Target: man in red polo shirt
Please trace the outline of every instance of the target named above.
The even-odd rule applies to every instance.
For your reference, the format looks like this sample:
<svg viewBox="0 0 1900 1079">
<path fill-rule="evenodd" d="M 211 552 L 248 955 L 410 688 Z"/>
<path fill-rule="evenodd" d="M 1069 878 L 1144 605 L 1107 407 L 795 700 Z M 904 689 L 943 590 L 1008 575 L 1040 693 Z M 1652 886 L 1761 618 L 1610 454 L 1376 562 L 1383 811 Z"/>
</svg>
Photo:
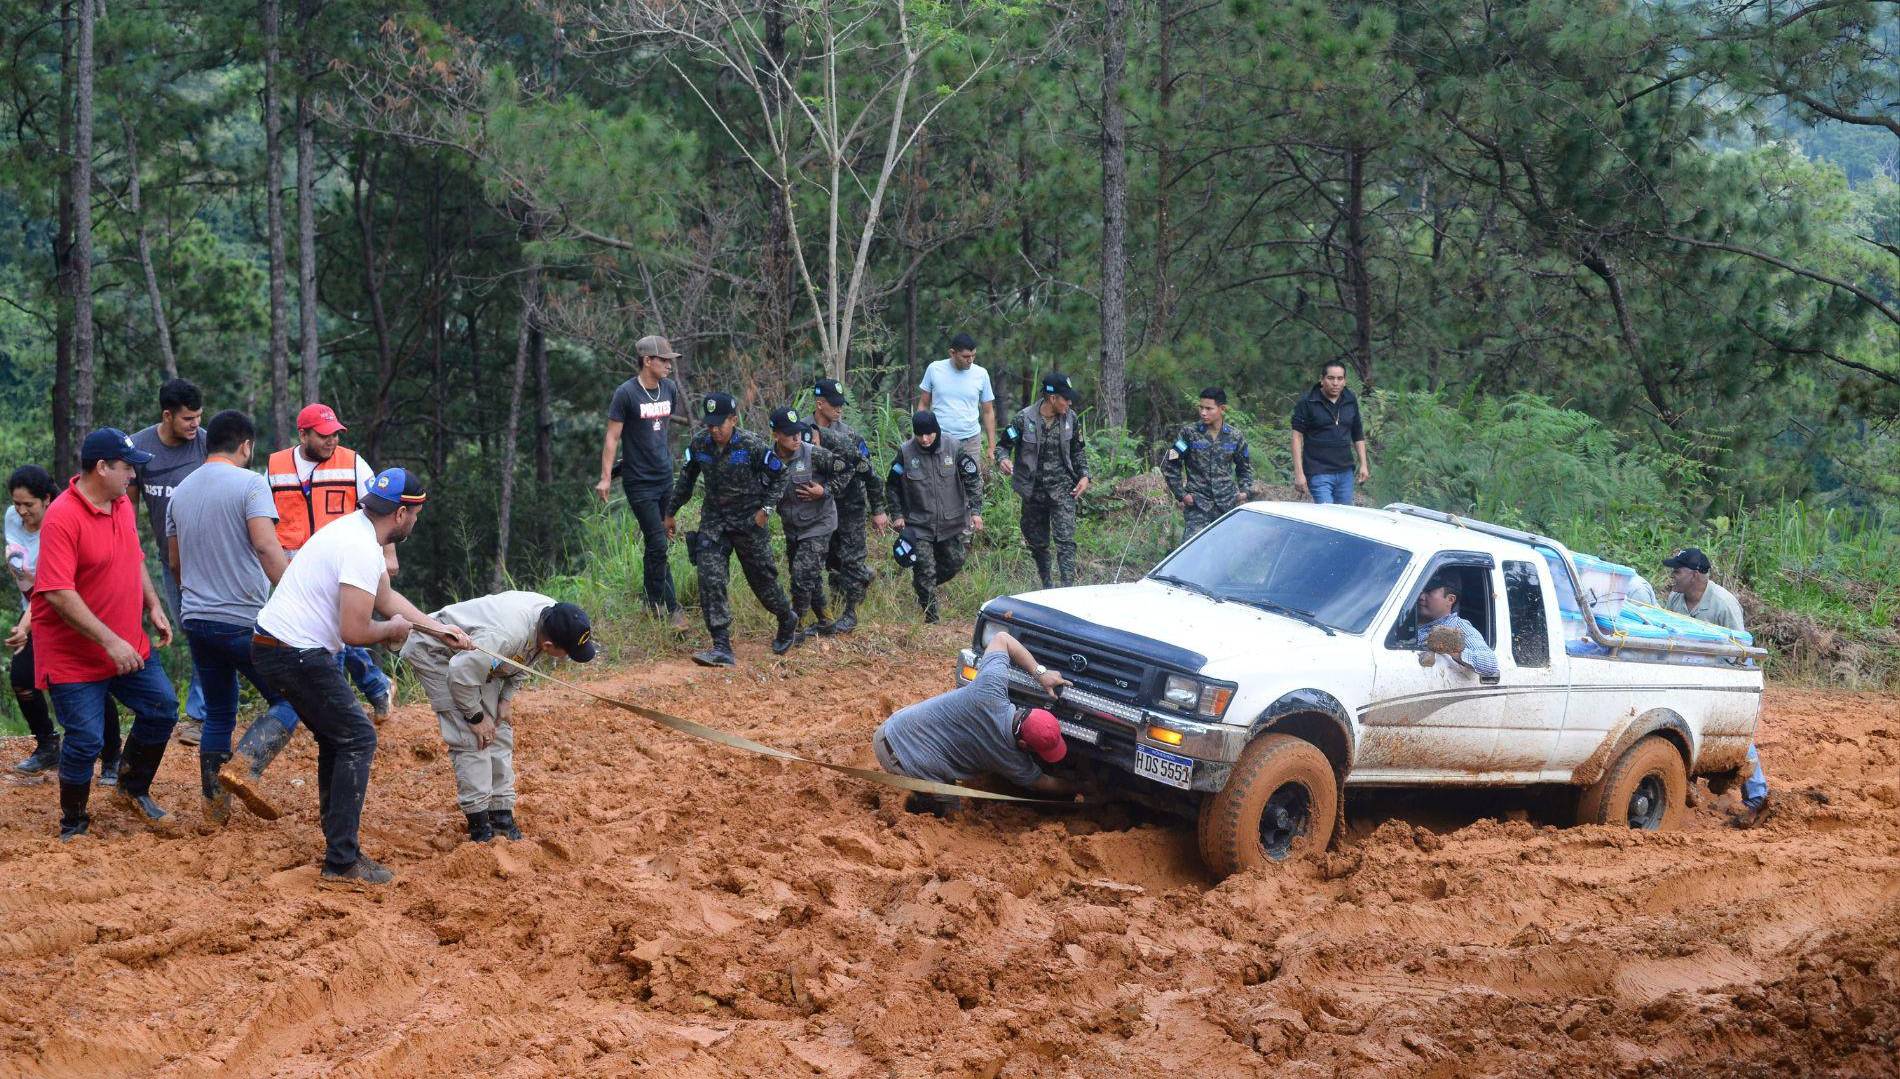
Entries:
<svg viewBox="0 0 1900 1079">
<path fill-rule="evenodd" d="M 148 794 L 177 718 L 177 696 L 159 664 L 148 662 L 152 648 L 141 621 L 148 618 L 162 646 L 169 645 L 173 634 L 156 591 L 145 569 L 133 508 L 127 494 L 150 455 L 137 449 L 125 432 L 104 427 L 89 434 L 81 447 L 81 471 L 47 509 L 41 529 L 41 548 L 32 598 L 36 684 L 48 691 L 57 720 L 65 730 L 59 766 L 62 841 L 86 832 L 93 767 L 102 746 L 104 706 L 108 693 L 136 715 L 121 755 L 118 800 L 149 824 L 169 816 Z"/>
</svg>

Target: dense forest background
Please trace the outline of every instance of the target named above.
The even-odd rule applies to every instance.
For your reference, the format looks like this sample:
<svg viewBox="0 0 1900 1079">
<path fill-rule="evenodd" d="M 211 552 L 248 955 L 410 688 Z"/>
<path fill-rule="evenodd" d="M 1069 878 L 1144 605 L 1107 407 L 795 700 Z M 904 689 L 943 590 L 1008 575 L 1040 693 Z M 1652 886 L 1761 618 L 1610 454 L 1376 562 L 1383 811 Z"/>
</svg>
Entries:
<svg viewBox="0 0 1900 1079">
<path fill-rule="evenodd" d="M 1761 507 L 1815 509 L 1891 535 L 1900 390 L 1900 5 L 1892 2 L 1517 2 L 734 0 L 477 3 L 0 1 L 0 465 L 37 461 L 67 472 L 84 429 L 155 421 L 157 385 L 174 370 L 205 387 L 208 407 L 246 409 L 281 446 L 303 401 L 332 403 L 372 463 L 419 468 L 438 494 L 405 553 L 405 589 L 431 603 L 490 585 L 578 572 L 605 407 L 641 334 L 670 336 L 688 393 L 733 389 L 751 426 L 823 372 L 844 377 L 885 436 L 953 332 L 972 332 L 1008 411 L 1042 370 L 1064 368 L 1083 389 L 1089 438 L 1132 473 L 1208 381 L 1226 384 L 1271 463 L 1284 465 L 1285 413 L 1323 361 L 1343 358 L 1375 415 L 1374 492 L 1541 524 L 1628 514 L 1719 529 Z"/>
</svg>

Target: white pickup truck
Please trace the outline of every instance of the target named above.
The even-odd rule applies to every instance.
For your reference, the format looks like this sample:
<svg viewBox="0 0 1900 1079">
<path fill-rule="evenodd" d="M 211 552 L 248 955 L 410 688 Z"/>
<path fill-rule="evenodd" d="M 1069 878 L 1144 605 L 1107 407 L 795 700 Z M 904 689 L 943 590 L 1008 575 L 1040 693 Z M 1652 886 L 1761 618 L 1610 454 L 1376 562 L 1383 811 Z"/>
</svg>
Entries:
<svg viewBox="0 0 1900 1079">
<path fill-rule="evenodd" d="M 1760 649 L 1728 641 L 1634 639 L 1604 632 L 1586 613 L 1591 607 L 1569 550 L 1549 538 L 1402 504 L 1379 509 L 1257 501 L 1236 508 L 1178 549 L 1138 582 L 1039 591 L 991 600 L 981 611 L 958 678 L 973 678 L 975 657 L 998 629 L 1008 629 L 1043 663 L 1074 682 L 1053 701 L 1026 675 L 1012 671 L 1014 699 L 1056 711 L 1079 770 L 1117 793 L 1198 813 L 1199 851 L 1212 872 L 1223 875 L 1327 847 L 1342 816 L 1342 786 L 1564 786 L 1578 789 L 1579 821 L 1656 830 L 1681 823 L 1690 776 L 1707 774 L 1717 788 L 1736 780 L 1756 727 L 1763 681 Z M 1443 655 L 1426 665 L 1416 642 L 1419 595 L 1428 581 L 1449 579 L 1458 585 L 1458 612 L 1494 647 L 1499 675 L 1489 679 Z"/>
</svg>

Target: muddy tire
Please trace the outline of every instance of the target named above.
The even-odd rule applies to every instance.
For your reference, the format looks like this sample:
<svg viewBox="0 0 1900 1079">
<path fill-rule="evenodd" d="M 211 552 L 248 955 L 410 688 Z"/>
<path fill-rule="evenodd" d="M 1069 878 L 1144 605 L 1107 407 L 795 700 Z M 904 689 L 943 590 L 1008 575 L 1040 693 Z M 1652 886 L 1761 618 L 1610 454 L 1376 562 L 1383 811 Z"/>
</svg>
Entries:
<svg viewBox="0 0 1900 1079">
<path fill-rule="evenodd" d="M 1638 830 L 1673 830 L 1681 827 L 1686 816 L 1687 775 L 1682 757 L 1674 745 L 1662 737 L 1651 735 L 1640 740 L 1615 761 L 1598 782 L 1585 788 L 1578 805 L 1578 823 L 1623 826 Z"/>
<path fill-rule="evenodd" d="M 1235 765 L 1223 791 L 1204 799 L 1198 823 L 1199 848 L 1205 865 L 1221 878 L 1242 870 L 1274 866 L 1295 857 L 1322 852 L 1330 843 L 1338 812 L 1338 787 L 1332 764 L 1315 745 L 1287 734 L 1266 734 L 1249 745 Z"/>
</svg>

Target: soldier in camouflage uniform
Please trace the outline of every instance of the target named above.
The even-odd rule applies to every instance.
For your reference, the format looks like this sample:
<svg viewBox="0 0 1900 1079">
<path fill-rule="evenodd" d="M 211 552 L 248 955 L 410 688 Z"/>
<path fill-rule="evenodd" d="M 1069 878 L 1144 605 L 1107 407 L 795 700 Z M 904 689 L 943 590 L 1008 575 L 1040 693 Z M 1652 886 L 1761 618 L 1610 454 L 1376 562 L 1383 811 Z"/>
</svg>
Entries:
<svg viewBox="0 0 1900 1079">
<path fill-rule="evenodd" d="M 819 379 L 814 387 L 815 401 L 811 437 L 839 457 L 855 461 L 850 481 L 837 492 L 838 527 L 832 534 L 825 561 L 830 570 L 833 592 L 843 599 L 844 611 L 832 624 L 834 633 L 849 633 L 855 628 L 857 607 L 875 576 L 866 559 L 866 513 L 880 533 L 888 527 L 883 485 L 875 481 L 867 443 L 842 418 L 842 411 L 847 402 L 842 386 L 833 379 Z"/>
<path fill-rule="evenodd" d="M 920 410 L 912 416 L 914 437 L 901 446 L 886 478 L 886 495 L 895 515 L 891 524 L 908 535 L 917 555 L 912 567 L 914 588 L 927 624 L 940 620 L 937 589 L 956 575 L 965 560 L 964 530 L 979 531 L 983 528 L 980 465 L 968 447 L 941 433 L 935 414 Z"/>
<path fill-rule="evenodd" d="M 822 635 L 831 635 L 835 629 L 826 612 L 824 588 L 824 561 L 826 549 L 839 524 L 835 493 L 850 483 L 854 475 L 852 462 L 809 440 L 811 424 L 802 421 L 795 410 L 785 406 L 772 412 L 773 453 L 788 476 L 778 510 L 785 536 L 791 582 L 791 604 L 802 633 L 806 613 L 815 613 L 815 631 Z"/>
<path fill-rule="evenodd" d="M 1225 391 L 1216 386 L 1202 390 L 1198 406 L 1200 422 L 1184 426 L 1166 452 L 1161 470 L 1172 495 L 1183 507 L 1185 520 L 1184 542 L 1236 504 L 1244 493 L 1251 492 L 1253 473 L 1247 441 L 1241 433 L 1224 423 L 1227 407 Z"/>
<path fill-rule="evenodd" d="M 778 618 L 778 630 L 771 647 L 776 654 L 784 654 L 797 641 L 797 622 L 784 591 L 779 586 L 766 520 L 783 496 L 789 474 L 765 440 L 737 427 L 736 402 L 728 393 L 709 394 L 699 410 L 706 429 L 691 440 L 663 522 L 670 538 L 674 533 L 676 515 L 692 495 L 701 472 L 707 477 L 699 531 L 686 536 L 699 575 L 701 608 L 713 643 L 709 649 L 692 655 L 695 662 L 707 666 L 733 666 L 736 662 L 730 643 L 731 614 L 727 600 L 727 579 L 731 555 L 737 553 L 745 579 L 759 602 Z"/>
<path fill-rule="evenodd" d="M 1041 381 L 1042 400 L 1023 409 L 1012 418 L 999 441 L 995 457 L 1002 472 L 1011 478 L 1013 490 L 1022 498 L 1021 531 L 1035 561 L 1043 588 L 1054 587 L 1050 546 L 1053 533 L 1056 566 L 1062 586 L 1074 584 L 1076 564 L 1075 530 L 1079 498 L 1089 485 L 1084 444 L 1073 408 L 1078 396 L 1065 373 L 1053 372 Z"/>
</svg>

